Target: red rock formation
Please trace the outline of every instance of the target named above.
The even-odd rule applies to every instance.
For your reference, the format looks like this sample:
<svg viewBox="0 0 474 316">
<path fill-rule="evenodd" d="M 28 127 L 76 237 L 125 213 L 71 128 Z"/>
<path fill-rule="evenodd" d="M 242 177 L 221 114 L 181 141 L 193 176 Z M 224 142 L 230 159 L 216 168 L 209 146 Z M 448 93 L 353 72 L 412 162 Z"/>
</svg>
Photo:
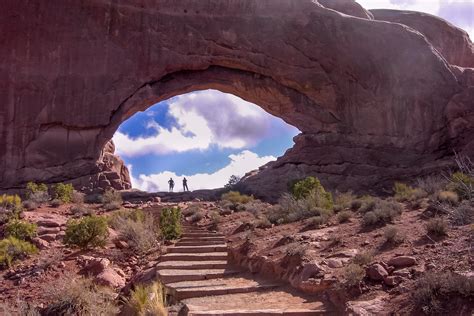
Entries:
<svg viewBox="0 0 474 316">
<path fill-rule="evenodd" d="M 0 189 L 23 186 L 29 180 L 48 182 L 73 180 L 80 185 L 100 186 L 109 183 L 116 187 L 129 183 L 122 163 L 102 151 L 122 121 L 157 102 L 182 93 L 211 88 L 238 95 L 299 128 L 303 133 L 295 139 L 297 144 L 281 158 L 245 180 L 248 187 L 263 196 L 275 198 L 291 178 L 313 174 L 322 178 L 324 184 L 334 188 L 371 189 L 376 185 L 391 185 L 392 180 L 407 178 L 431 172 L 448 163 L 453 149 L 470 153 L 472 115 L 461 121 L 461 113 L 473 107 L 471 94 L 472 81 L 458 79 L 466 77 L 466 70 L 449 65 L 424 36 L 401 24 L 370 20 L 360 8 L 338 5 L 345 2 L 273 0 L 203 0 L 199 1 L 93 0 L 4 0 L 0 12 L 2 31 L 0 35 L 0 79 L 4 84 L 0 93 Z M 355 17 L 324 8 L 324 4 L 347 13 L 367 18 Z"/>
</svg>

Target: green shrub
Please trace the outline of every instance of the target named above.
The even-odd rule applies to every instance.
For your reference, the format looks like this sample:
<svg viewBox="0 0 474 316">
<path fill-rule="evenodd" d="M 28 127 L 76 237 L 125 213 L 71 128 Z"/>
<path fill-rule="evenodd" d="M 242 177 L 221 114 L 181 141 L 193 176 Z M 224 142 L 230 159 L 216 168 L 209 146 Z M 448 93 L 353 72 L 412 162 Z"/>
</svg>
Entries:
<svg viewBox="0 0 474 316">
<path fill-rule="evenodd" d="M 109 234 L 108 230 L 107 219 L 103 217 L 91 216 L 76 220 L 71 220 L 67 222 L 64 240 L 65 244 L 72 246 L 77 246 L 83 249 L 96 247 L 100 247 L 105 245 Z"/>
<path fill-rule="evenodd" d="M 20 216 L 23 208 L 21 198 L 17 195 L 8 195 L 4 194 L 0 196 L 0 224 L 5 223 L 12 219 L 18 219 Z"/>
<path fill-rule="evenodd" d="M 14 237 L 21 240 L 30 240 L 36 236 L 37 230 L 37 225 L 33 223 L 29 223 L 22 220 L 12 219 L 6 224 L 5 229 L 5 233 L 7 237 Z"/>
<path fill-rule="evenodd" d="M 447 235 L 448 225 L 446 221 L 439 217 L 437 217 L 430 219 L 426 224 L 426 229 L 428 234 L 431 235 L 440 237 L 443 236 Z"/>
<path fill-rule="evenodd" d="M 149 315 L 162 316 L 166 316 L 168 315 L 164 306 L 166 305 L 165 298 L 166 298 L 164 286 L 157 282 L 154 282 L 153 284 L 146 286 L 141 284 L 135 287 L 130 293 L 130 297 L 126 300 L 127 310 L 127 314 L 142 316 Z"/>
<path fill-rule="evenodd" d="M 320 207 L 320 200 L 314 197 L 312 193 L 304 199 L 297 200 L 294 196 L 284 193 L 279 201 L 280 209 L 273 214 L 270 213 L 268 217 L 271 222 L 277 221 L 277 223 L 290 223 L 309 218 L 316 216 L 324 216 L 326 220 L 330 218 L 333 214 L 333 210 Z"/>
<path fill-rule="evenodd" d="M 37 253 L 37 248 L 29 242 L 17 239 L 17 238 L 11 236 L 7 238 L 0 241 L 0 265 L 5 267 L 11 267 L 15 261 L 23 259 L 32 254 Z"/>
<path fill-rule="evenodd" d="M 90 315 L 117 315 L 120 311 L 115 302 L 116 294 L 111 288 L 96 285 L 91 279 L 86 278 L 72 279 L 68 278 L 66 279 L 61 279 L 45 287 L 45 295 L 51 303 L 44 308 L 42 315 L 79 315 L 83 316 Z"/>
<path fill-rule="evenodd" d="M 136 222 L 144 222 L 146 217 L 145 212 L 141 209 L 137 209 L 129 210 L 124 209 L 112 213 L 108 218 L 108 222 L 111 227 L 115 229 L 119 228 L 119 221 L 122 220 L 130 220 Z"/>
<path fill-rule="evenodd" d="M 359 207 L 359 211 L 363 214 L 370 212 L 375 210 L 377 203 L 380 199 L 371 197 L 369 197 L 361 201 L 361 206 Z"/>
<path fill-rule="evenodd" d="M 37 183 L 39 184 L 32 182 L 28 182 L 26 188 L 26 195 L 27 199 L 31 199 L 32 195 L 36 194 L 37 193 L 48 193 L 48 188 L 46 184 L 42 183 Z"/>
<path fill-rule="evenodd" d="M 346 208 L 350 208 L 352 204 L 356 199 L 356 196 L 350 191 L 344 193 L 336 192 L 334 202 L 335 205 L 341 207 L 342 209 Z"/>
<path fill-rule="evenodd" d="M 395 194 L 394 193 L 395 198 L 399 201 L 405 201 L 409 200 L 413 191 L 413 189 L 412 187 L 405 184 L 404 183 L 396 182 L 393 189 Z"/>
<path fill-rule="evenodd" d="M 180 208 L 166 208 L 161 211 L 160 218 L 160 227 L 163 237 L 167 240 L 171 240 L 179 238 L 181 234 L 181 226 L 180 222 L 181 218 L 181 212 Z"/>
<path fill-rule="evenodd" d="M 122 197 L 120 192 L 112 189 L 109 189 L 105 191 L 106 192 L 102 195 L 102 199 L 103 207 L 107 210 L 115 210 L 120 209 L 123 202 Z"/>
<path fill-rule="evenodd" d="M 56 199 L 60 200 L 64 203 L 70 203 L 72 199 L 73 195 L 74 188 L 73 188 L 72 184 L 56 183 L 58 184 L 53 185 L 53 195 L 54 199 Z"/>
<path fill-rule="evenodd" d="M 346 287 L 350 287 L 359 286 L 361 282 L 365 276 L 365 271 L 361 266 L 357 264 L 351 263 L 344 270 L 344 283 Z"/>
<path fill-rule="evenodd" d="M 471 298 L 474 294 L 474 279 L 448 271 L 446 272 L 428 272 L 418 280 L 414 288 L 413 298 L 416 306 L 420 307 L 425 314 L 432 315 L 448 315 L 450 312 L 449 303 L 451 302 L 450 298 L 455 297 L 459 298 L 463 297 L 467 299 Z"/>
<path fill-rule="evenodd" d="M 147 253 L 158 245 L 158 241 L 160 234 L 159 227 L 152 215 L 147 215 L 146 220 L 142 221 L 135 221 L 131 219 L 118 219 L 116 223 L 117 227 L 117 231 L 121 239 L 126 241 L 130 248 L 136 252 L 142 254 Z"/>
<path fill-rule="evenodd" d="M 308 177 L 295 183 L 291 189 L 292 194 L 296 200 L 306 200 L 310 201 L 313 206 L 320 207 L 327 209 L 332 209 L 334 204 L 331 192 L 326 192 L 326 191 L 317 178 L 313 177 Z"/>
<path fill-rule="evenodd" d="M 221 195 L 221 200 L 228 201 L 234 204 L 244 204 L 250 202 L 254 200 L 254 197 L 243 194 L 237 191 L 230 191 Z"/>
<path fill-rule="evenodd" d="M 352 213 L 349 211 L 343 211 L 337 214 L 337 219 L 339 223 L 344 223 L 349 222 L 351 217 L 352 217 Z"/>
</svg>

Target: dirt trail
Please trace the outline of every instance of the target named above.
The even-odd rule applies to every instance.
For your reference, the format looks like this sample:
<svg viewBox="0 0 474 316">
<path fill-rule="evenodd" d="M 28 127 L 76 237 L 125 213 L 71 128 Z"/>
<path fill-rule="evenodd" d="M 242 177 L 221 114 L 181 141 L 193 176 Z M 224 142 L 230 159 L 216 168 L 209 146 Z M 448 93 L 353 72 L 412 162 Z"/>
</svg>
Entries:
<svg viewBox="0 0 474 316">
<path fill-rule="evenodd" d="M 227 243 L 223 235 L 213 232 L 209 232 L 190 225 L 186 225 L 181 239 L 173 246 L 168 249 L 168 253 L 162 256 L 157 268 L 158 276 L 166 286 L 174 302 L 181 302 L 185 306 L 180 315 L 224 315 L 228 316 L 251 315 L 289 315 L 294 316 L 328 314 L 332 309 L 329 303 L 317 298 L 301 294 L 290 287 L 281 283 L 269 280 L 245 271 L 241 268 L 233 265 L 228 261 Z"/>
</svg>

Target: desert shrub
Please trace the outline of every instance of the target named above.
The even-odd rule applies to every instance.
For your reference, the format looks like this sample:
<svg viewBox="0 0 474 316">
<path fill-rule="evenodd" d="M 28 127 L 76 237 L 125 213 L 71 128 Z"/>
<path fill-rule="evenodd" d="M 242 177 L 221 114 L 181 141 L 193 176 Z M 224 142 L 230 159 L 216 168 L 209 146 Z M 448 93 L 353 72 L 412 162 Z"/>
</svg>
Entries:
<svg viewBox="0 0 474 316">
<path fill-rule="evenodd" d="M 153 283 L 153 284 L 146 286 L 140 284 L 133 289 L 130 294 L 130 298 L 126 299 L 126 304 L 130 314 L 140 316 L 150 315 L 161 316 L 166 316 L 167 314 L 165 307 L 165 290 L 163 286 L 157 282 Z"/>
<path fill-rule="evenodd" d="M 171 240 L 179 238 L 181 234 L 181 226 L 180 222 L 181 218 L 181 212 L 180 208 L 166 208 L 161 211 L 160 218 L 159 222 L 161 231 L 163 236 L 166 240 Z"/>
<path fill-rule="evenodd" d="M 328 217 L 327 217 L 319 215 L 317 216 L 312 217 L 308 220 L 307 227 L 308 228 L 319 228 L 323 225 L 325 225 L 328 221 Z"/>
<path fill-rule="evenodd" d="M 332 194 L 326 191 L 317 178 L 313 177 L 308 177 L 304 179 L 299 181 L 298 181 L 292 186 L 291 191 L 292 194 L 296 200 L 306 200 L 314 206 L 328 209 L 332 209 L 334 204 L 333 201 Z"/>
<path fill-rule="evenodd" d="M 334 205 L 333 209 L 334 213 L 338 213 L 342 211 L 344 208 L 340 205 Z"/>
<path fill-rule="evenodd" d="M 83 204 L 74 204 L 76 205 L 72 205 L 69 210 L 75 217 L 85 216 L 89 216 L 94 214 L 94 210 L 90 208 Z"/>
<path fill-rule="evenodd" d="M 188 221 L 191 223 L 196 223 L 203 219 L 203 214 L 199 212 L 198 212 L 196 213 L 195 213 L 188 218 Z"/>
<path fill-rule="evenodd" d="M 379 201 L 379 199 L 378 198 L 368 197 L 367 198 L 361 201 L 361 206 L 360 204 L 359 211 L 363 214 L 364 214 L 368 212 L 374 211 L 376 207 L 377 201 Z"/>
<path fill-rule="evenodd" d="M 146 215 L 145 220 L 134 220 L 130 218 L 119 218 L 115 221 L 116 229 L 121 239 L 125 240 L 132 250 L 141 254 L 146 253 L 157 246 L 160 235 L 159 226 L 152 215 Z"/>
<path fill-rule="evenodd" d="M 5 233 L 7 237 L 14 237 L 21 240 L 30 240 L 36 236 L 37 230 L 37 224 L 31 223 L 21 220 L 15 219 L 11 219 L 5 226 Z"/>
<path fill-rule="evenodd" d="M 27 199 L 31 199 L 32 195 L 36 194 L 37 193 L 48 193 L 48 188 L 46 184 L 42 183 L 28 182 L 26 188 L 26 197 Z"/>
<path fill-rule="evenodd" d="M 374 210 L 368 212 L 364 214 L 362 221 L 363 225 L 365 226 L 384 225 L 393 221 L 395 217 L 399 216 L 402 210 L 401 206 L 397 203 L 392 201 L 378 200 L 375 203 Z"/>
<path fill-rule="evenodd" d="M 93 216 L 85 217 L 78 220 L 72 220 L 68 221 L 65 233 L 64 240 L 65 244 L 72 246 L 77 246 L 82 249 L 98 247 L 104 246 L 107 240 L 109 234 L 108 230 L 107 219 L 103 217 Z"/>
<path fill-rule="evenodd" d="M 265 229 L 266 228 L 271 228 L 272 226 L 272 224 L 267 217 L 263 216 L 261 216 L 261 217 L 255 220 L 253 224 L 254 227 L 259 228 Z"/>
<path fill-rule="evenodd" d="M 93 193 L 93 194 L 86 195 L 84 198 L 84 202 L 88 204 L 102 204 L 103 202 L 102 195 L 97 193 Z"/>
<path fill-rule="evenodd" d="M 201 207 L 199 205 L 193 204 L 191 205 L 189 205 L 186 209 L 182 210 L 182 214 L 184 217 L 188 217 L 193 215 L 201 211 Z"/>
<path fill-rule="evenodd" d="M 38 208 L 39 205 L 35 202 L 30 200 L 27 200 L 22 203 L 24 209 L 29 210 L 27 211 L 31 211 L 37 208 Z"/>
<path fill-rule="evenodd" d="M 218 212 L 212 212 L 210 216 L 211 222 L 211 226 L 210 224 L 209 229 L 214 230 L 212 231 L 217 231 L 219 227 L 220 221 L 221 223 L 221 218 Z"/>
<path fill-rule="evenodd" d="M 474 294 L 474 279 L 448 271 L 449 272 L 429 272 L 420 278 L 418 280 L 413 294 L 413 298 L 417 306 L 419 306 L 424 313 L 430 315 L 448 315 L 450 311 L 449 306 L 450 298 L 457 297 L 471 298 Z"/>
<path fill-rule="evenodd" d="M 28 201 L 30 201 L 36 203 L 40 205 L 49 201 L 50 200 L 50 196 L 47 191 L 39 191 L 29 194 Z"/>
<path fill-rule="evenodd" d="M 8 195 L 4 194 L 0 196 L 0 224 L 6 223 L 10 220 L 15 218 L 19 218 L 23 208 L 22 205 L 21 198 L 17 195 Z"/>
<path fill-rule="evenodd" d="M 109 210 L 115 210 L 120 209 L 123 202 L 122 197 L 120 192 L 112 189 L 110 189 L 105 191 L 105 192 L 102 196 L 102 201 L 104 209 Z"/>
<path fill-rule="evenodd" d="M 367 265 L 373 261 L 374 255 L 372 251 L 364 251 L 366 252 L 361 252 L 356 254 L 353 259 L 352 262 L 360 266 L 364 266 Z"/>
<path fill-rule="evenodd" d="M 416 186 L 423 191 L 430 195 L 432 195 L 439 191 L 441 191 L 446 187 L 447 183 L 446 179 L 438 175 L 434 175 L 436 176 L 430 176 L 423 178 L 418 178 L 416 182 Z"/>
<path fill-rule="evenodd" d="M 448 191 L 440 191 L 436 193 L 436 200 L 442 203 L 446 203 L 452 205 L 457 205 L 459 202 L 459 197 L 457 193 L 456 192 Z"/>
<path fill-rule="evenodd" d="M 70 203 L 72 199 L 73 195 L 74 188 L 73 188 L 72 184 L 56 183 L 58 184 L 53 185 L 53 195 L 54 199 L 56 199 L 60 200 L 64 203 Z"/>
<path fill-rule="evenodd" d="M 73 189 L 71 200 L 72 203 L 79 204 L 83 204 L 85 200 L 85 194 L 81 192 L 74 190 Z"/>
<path fill-rule="evenodd" d="M 472 204 L 466 203 L 462 203 L 461 205 L 453 209 L 451 213 L 451 219 L 453 224 L 459 226 L 467 225 L 473 223 L 474 221 L 474 205 Z"/>
<path fill-rule="evenodd" d="M 351 203 L 350 208 L 355 211 L 359 210 L 360 209 L 362 205 L 362 201 L 357 199 L 358 200 L 353 200 Z"/>
<path fill-rule="evenodd" d="M 429 235 L 437 236 L 439 237 L 447 235 L 448 225 L 446 221 L 440 217 L 436 217 L 431 219 L 426 223 L 426 230 Z"/>
<path fill-rule="evenodd" d="M 309 218 L 316 216 L 323 216 L 327 218 L 331 217 L 333 214 L 333 210 L 324 208 L 318 207 L 319 203 L 315 199 L 311 198 L 311 195 L 306 198 L 298 200 L 291 195 L 284 193 L 278 202 L 281 208 L 277 214 L 279 218 L 277 221 L 280 223 L 290 223 Z M 272 221 L 271 217 L 270 215 L 269 220 Z"/>
<path fill-rule="evenodd" d="M 63 201 L 59 199 L 53 199 L 50 203 L 51 206 L 55 208 L 59 207 L 59 206 L 63 205 Z"/>
<path fill-rule="evenodd" d="M 350 287 L 359 286 L 365 275 L 365 271 L 361 266 L 357 264 L 351 263 L 344 270 L 344 283 L 346 287 Z"/>
<path fill-rule="evenodd" d="M 337 219 L 339 223 L 344 223 L 349 222 L 351 217 L 352 217 L 352 213 L 349 211 L 343 211 L 337 214 Z"/>
<path fill-rule="evenodd" d="M 474 175 L 461 172 L 456 172 L 451 175 L 450 179 L 450 183 L 448 186 L 448 188 L 456 192 L 461 199 L 470 199 L 474 198 Z"/>
<path fill-rule="evenodd" d="M 66 279 L 60 280 L 46 286 L 44 290 L 48 299 L 51 303 L 45 307 L 42 315 L 48 316 L 63 315 L 114 315 L 118 314 L 119 310 L 115 303 L 115 299 L 116 295 L 112 289 L 96 285 L 91 279 L 85 278 L 73 279 L 75 280 Z"/>
<path fill-rule="evenodd" d="M 403 183 L 397 182 L 395 182 L 393 190 L 395 194 L 394 195 L 394 196 L 397 201 L 415 201 L 424 197 L 426 197 L 427 193 L 421 189 L 419 188 L 414 188 Z"/>
<path fill-rule="evenodd" d="M 356 196 L 350 191 L 344 193 L 336 192 L 334 200 L 334 204 L 337 206 L 341 207 L 342 209 L 346 208 L 350 208 L 354 200 L 356 200 Z"/>
<path fill-rule="evenodd" d="M 405 238 L 405 236 L 399 232 L 399 230 L 394 226 L 389 226 L 384 229 L 383 234 L 385 241 L 385 243 L 392 244 L 398 244 L 403 242 Z"/>
<path fill-rule="evenodd" d="M 254 200 L 254 197 L 243 194 L 237 191 L 230 191 L 221 195 L 221 200 L 228 201 L 234 204 L 234 205 L 239 204 L 244 204 L 250 202 Z"/>
<path fill-rule="evenodd" d="M 18 239 L 14 237 L 10 236 L 10 237 L 4 239 L 0 241 L 0 266 L 11 267 L 15 261 L 23 259 L 32 254 L 37 253 L 37 248 L 29 242 Z"/>
<path fill-rule="evenodd" d="M 147 217 L 142 209 L 138 209 L 128 210 L 123 209 L 118 211 L 114 212 L 109 216 L 108 217 L 108 222 L 111 227 L 117 230 L 121 223 L 119 222 L 122 220 L 131 220 L 135 222 L 143 222 Z"/>
</svg>

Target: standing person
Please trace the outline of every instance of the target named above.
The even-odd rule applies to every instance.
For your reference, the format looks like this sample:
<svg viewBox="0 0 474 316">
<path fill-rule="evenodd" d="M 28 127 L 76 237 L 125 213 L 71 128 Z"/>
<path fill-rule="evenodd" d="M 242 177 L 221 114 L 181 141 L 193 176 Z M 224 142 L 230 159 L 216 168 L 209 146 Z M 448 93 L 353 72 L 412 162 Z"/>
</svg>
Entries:
<svg viewBox="0 0 474 316">
<path fill-rule="evenodd" d="M 174 181 L 171 177 L 169 181 L 168 180 L 169 186 L 169 191 L 172 192 L 173 192 L 174 186 Z"/>
<path fill-rule="evenodd" d="M 189 189 L 187 184 L 187 180 L 184 176 L 182 183 L 183 181 L 183 190 L 184 192 L 189 191 Z"/>
</svg>

